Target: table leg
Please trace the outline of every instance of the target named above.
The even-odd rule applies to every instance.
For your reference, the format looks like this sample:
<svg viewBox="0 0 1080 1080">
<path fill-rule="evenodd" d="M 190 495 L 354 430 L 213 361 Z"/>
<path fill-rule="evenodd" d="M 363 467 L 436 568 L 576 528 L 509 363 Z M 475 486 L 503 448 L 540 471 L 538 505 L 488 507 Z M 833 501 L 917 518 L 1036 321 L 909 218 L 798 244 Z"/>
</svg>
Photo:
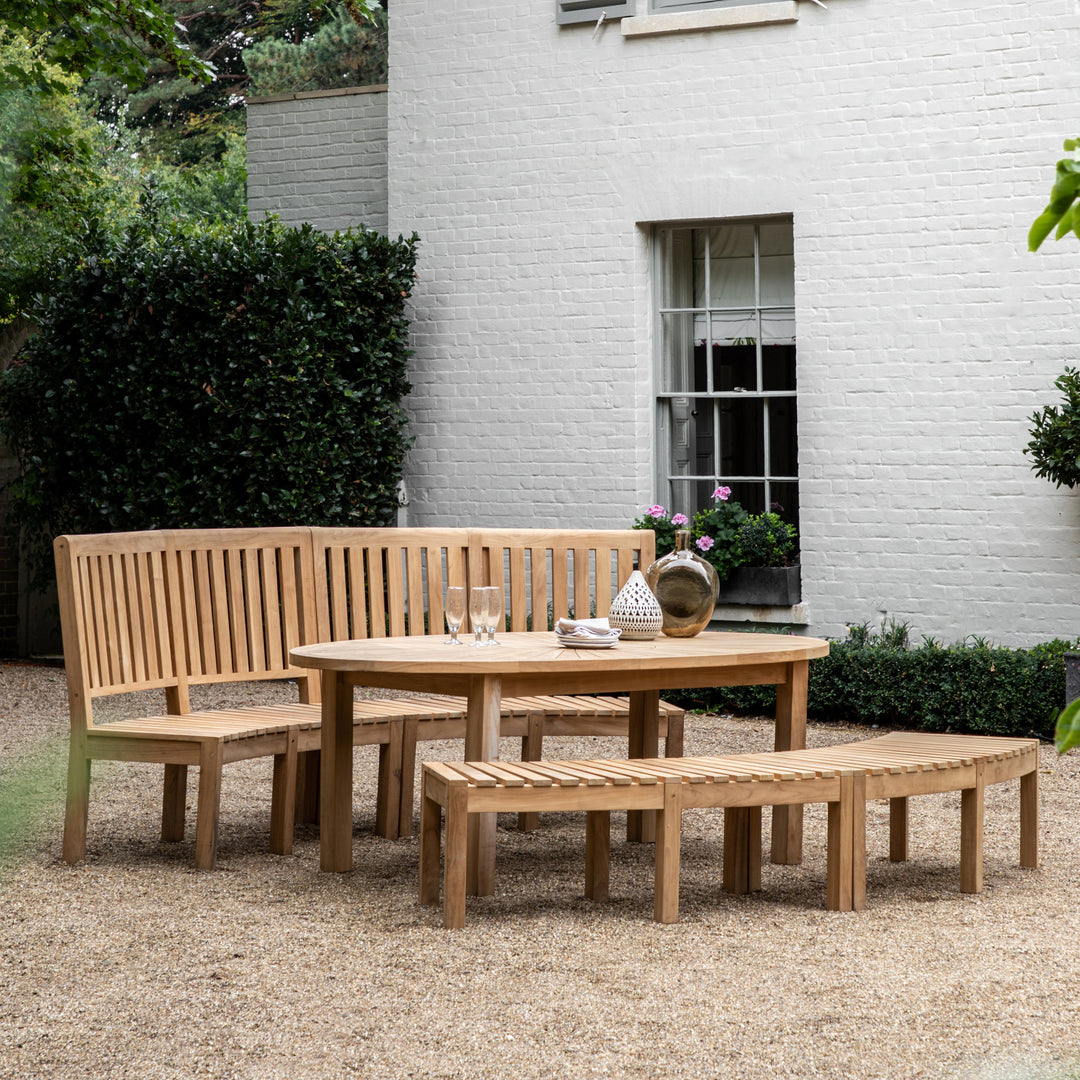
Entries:
<svg viewBox="0 0 1080 1080">
<path fill-rule="evenodd" d="M 657 758 L 659 753 L 659 690 L 635 691 L 630 693 L 628 757 L 633 758 Z M 655 811 L 627 811 L 627 842 L 651 843 L 655 841 Z"/>
<path fill-rule="evenodd" d="M 352 870 L 352 772 L 353 768 L 352 703 L 352 688 L 343 672 L 328 671 L 324 674 L 322 707 L 320 790 L 320 862 L 322 871 L 345 872 Z"/>
<path fill-rule="evenodd" d="M 775 731 L 775 751 L 806 749 L 807 687 L 809 662 L 804 660 L 787 665 L 787 681 L 777 686 L 777 697 Z M 771 859 L 773 863 L 793 865 L 801 862 L 803 819 L 803 805 L 773 806 Z"/>
<path fill-rule="evenodd" d="M 497 677 L 478 677 L 469 685 L 464 757 L 466 761 L 492 761 L 498 759 L 498 742 L 501 705 L 501 679 Z M 493 895 L 494 890 L 496 822 L 496 814 L 470 814 L 468 824 L 467 894 L 479 896 Z"/>
</svg>

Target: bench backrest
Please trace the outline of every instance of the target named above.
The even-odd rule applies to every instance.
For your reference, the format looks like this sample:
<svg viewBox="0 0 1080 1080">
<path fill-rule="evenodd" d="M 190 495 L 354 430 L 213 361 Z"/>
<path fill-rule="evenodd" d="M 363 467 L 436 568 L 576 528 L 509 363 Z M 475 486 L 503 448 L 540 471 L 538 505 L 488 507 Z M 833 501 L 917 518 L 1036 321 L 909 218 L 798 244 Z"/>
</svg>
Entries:
<svg viewBox="0 0 1080 1080">
<path fill-rule="evenodd" d="M 68 689 L 73 721 L 89 717 L 91 698 L 106 694 L 158 688 L 176 691 L 181 682 L 177 664 L 176 630 L 167 601 L 167 554 L 164 534 L 160 532 L 60 536 L 54 547 Z"/>
<path fill-rule="evenodd" d="M 449 584 L 466 586 L 470 530 L 450 528 L 370 528 L 319 528 L 311 529 L 315 568 L 315 591 L 319 641 L 346 640 L 438 633 L 443 630 L 445 589 Z"/>
<path fill-rule="evenodd" d="M 586 618 L 607 616 L 611 603 L 636 566 L 644 570 L 654 560 L 655 536 L 651 530 L 478 529 L 471 532 L 469 551 L 469 584 L 504 584 L 509 622 L 511 631 L 546 631 L 562 617 Z"/>
<path fill-rule="evenodd" d="M 643 530 L 328 528 L 285 527 L 240 529 L 170 530 L 58 537 L 54 545 L 71 709 L 74 721 L 89 724 L 91 698 L 146 689 L 165 689 L 170 712 L 188 711 L 190 686 L 217 682 L 297 678 L 302 700 L 318 701 L 318 679 L 289 663 L 289 650 L 298 645 L 324 641 L 443 632 L 445 587 L 504 583 L 510 629 L 545 631 L 560 617 L 603 616 L 636 565 L 645 568 L 654 558 L 654 533 Z"/>
<path fill-rule="evenodd" d="M 57 537 L 54 546 L 69 698 L 74 723 L 91 723 L 91 698 L 148 689 L 165 689 L 170 712 L 188 712 L 190 685 L 217 682 L 296 678 L 304 700 L 318 700 L 317 680 L 309 680 L 310 670 L 289 664 L 289 650 L 316 640 L 310 530 L 303 528 L 278 529 L 170 530 Z"/>
<path fill-rule="evenodd" d="M 310 671 L 290 664 L 290 649 L 317 641 L 310 530 L 301 526 L 276 528 L 172 530 L 165 532 L 168 557 L 168 596 L 182 646 L 177 656 L 181 677 L 190 684 L 291 678 L 306 679 Z"/>
</svg>

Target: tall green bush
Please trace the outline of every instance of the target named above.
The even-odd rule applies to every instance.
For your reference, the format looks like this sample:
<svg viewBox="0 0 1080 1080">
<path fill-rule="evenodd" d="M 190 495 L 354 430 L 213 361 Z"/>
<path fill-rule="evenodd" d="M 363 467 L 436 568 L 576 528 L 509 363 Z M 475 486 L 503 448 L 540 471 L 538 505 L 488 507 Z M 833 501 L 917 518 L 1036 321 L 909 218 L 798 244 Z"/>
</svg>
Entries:
<svg viewBox="0 0 1080 1080">
<path fill-rule="evenodd" d="M 401 399 L 408 392 L 406 300 L 413 282 L 416 238 L 394 241 L 365 230 L 325 236 L 309 228 L 243 222 L 196 229 L 169 224 L 135 226 L 117 241 L 98 233 L 60 263 L 52 292 L 35 313 L 40 329 L 0 380 L 0 434 L 12 446 L 24 471 L 14 486 L 14 509 L 41 566 L 48 566 L 51 538 L 58 533 L 175 527 L 391 524 L 407 441 Z"/>
</svg>

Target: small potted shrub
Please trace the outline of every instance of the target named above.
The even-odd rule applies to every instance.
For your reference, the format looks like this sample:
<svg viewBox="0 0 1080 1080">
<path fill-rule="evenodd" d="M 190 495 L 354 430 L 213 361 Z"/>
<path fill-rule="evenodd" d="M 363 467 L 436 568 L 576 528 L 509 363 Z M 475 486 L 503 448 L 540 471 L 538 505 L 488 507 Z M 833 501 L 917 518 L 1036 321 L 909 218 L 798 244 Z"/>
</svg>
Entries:
<svg viewBox="0 0 1080 1080">
<path fill-rule="evenodd" d="M 721 588 L 718 604 L 752 604 L 760 606 L 791 606 L 801 601 L 801 575 L 798 563 L 797 531 L 793 525 L 784 521 L 775 511 L 749 516 L 738 526 L 737 549 L 738 564 Z"/>
</svg>

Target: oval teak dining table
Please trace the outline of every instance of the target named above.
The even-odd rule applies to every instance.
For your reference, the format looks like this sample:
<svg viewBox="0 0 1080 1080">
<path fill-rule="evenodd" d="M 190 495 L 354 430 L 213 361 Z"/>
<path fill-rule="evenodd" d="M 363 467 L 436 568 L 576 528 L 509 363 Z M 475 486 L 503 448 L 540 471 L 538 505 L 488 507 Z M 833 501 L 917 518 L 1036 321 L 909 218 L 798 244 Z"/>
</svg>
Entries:
<svg viewBox="0 0 1080 1080">
<path fill-rule="evenodd" d="M 683 688 L 765 684 L 777 685 L 775 750 L 805 748 L 808 660 L 828 654 L 827 640 L 769 633 L 706 632 L 691 638 L 658 637 L 649 641 L 620 641 L 613 648 L 572 648 L 561 645 L 552 632 L 504 633 L 495 647 L 447 647 L 442 635 L 364 639 L 302 646 L 289 652 L 294 664 L 323 671 L 320 792 L 320 864 L 323 871 L 345 872 L 352 868 L 352 687 L 362 686 L 464 696 L 468 699 L 464 760 L 497 760 L 500 710 L 502 695 L 628 693 L 630 698 L 629 757 L 656 757 L 658 750 L 658 705 L 661 691 Z M 470 821 L 468 891 L 476 895 L 490 895 L 494 887 L 495 815 L 477 815 Z M 774 807 L 771 861 L 789 864 L 801 861 L 802 807 Z M 644 839 L 641 821 L 631 825 L 630 838 Z"/>
</svg>

